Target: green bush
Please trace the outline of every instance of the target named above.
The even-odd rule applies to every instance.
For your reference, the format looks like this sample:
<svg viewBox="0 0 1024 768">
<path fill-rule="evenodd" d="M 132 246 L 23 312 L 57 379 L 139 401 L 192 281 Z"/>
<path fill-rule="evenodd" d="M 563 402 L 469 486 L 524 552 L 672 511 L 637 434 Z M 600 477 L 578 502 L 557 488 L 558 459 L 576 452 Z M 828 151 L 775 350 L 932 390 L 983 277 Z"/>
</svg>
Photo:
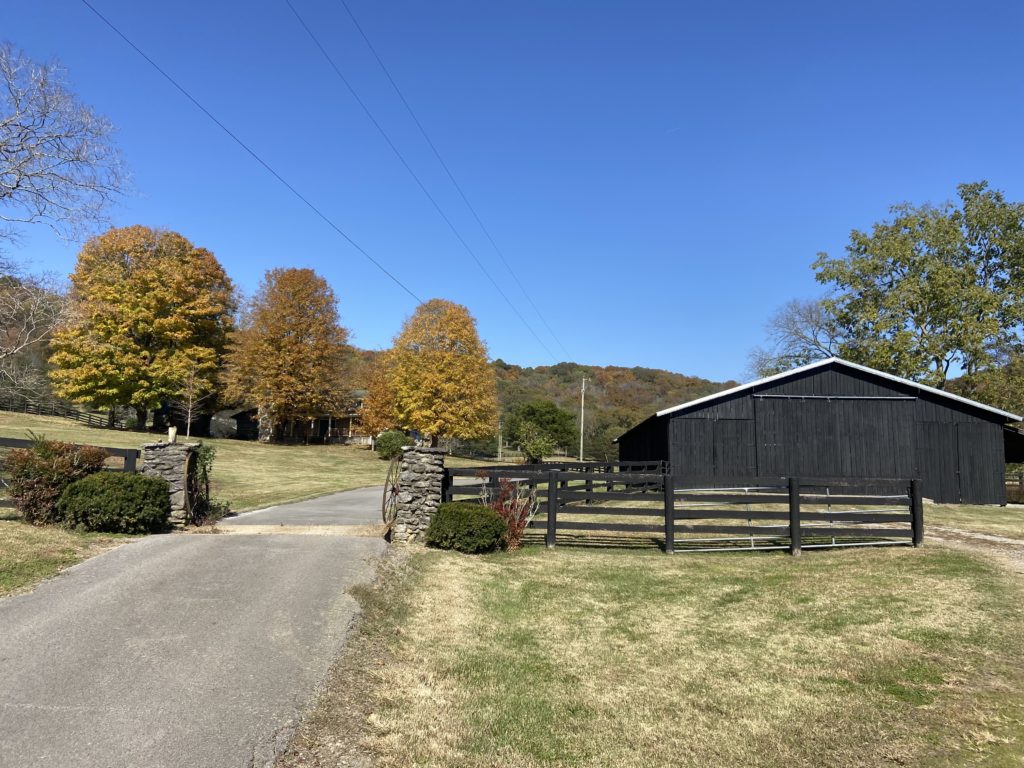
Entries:
<svg viewBox="0 0 1024 768">
<path fill-rule="evenodd" d="M 122 473 L 104 472 L 86 477 L 73 483 L 64 490 L 57 504 L 58 512 L 65 526 L 79 530 L 118 533 L 150 533 L 167 529 L 171 510 L 168 483 L 160 478 Z"/>
<path fill-rule="evenodd" d="M 398 431 L 393 430 L 382 433 L 375 441 L 375 447 L 379 457 L 382 459 L 392 459 L 401 455 L 403 447 L 412 445 L 414 440 Z"/>
<path fill-rule="evenodd" d="M 500 544 L 507 530 L 507 525 L 500 515 L 489 507 L 467 502 L 452 502 L 441 504 L 436 512 L 426 533 L 426 543 L 431 546 L 469 553 L 477 553 L 495 550 Z"/>
<path fill-rule="evenodd" d="M 54 524 L 60 521 L 56 505 L 63 491 L 74 482 L 100 471 L 109 455 L 101 448 L 93 446 L 81 446 L 63 442 L 35 439 L 31 448 L 9 450 L 4 462 L 9 484 L 9 497 L 26 522 L 36 525 Z"/>
<path fill-rule="evenodd" d="M 193 505 L 191 523 L 198 525 L 211 525 L 230 514 L 230 502 L 226 500 L 214 499 L 211 494 L 210 484 L 213 466 L 216 454 L 216 448 L 208 443 L 201 443 L 196 453 L 196 481 L 198 485 L 198 493 Z"/>
</svg>

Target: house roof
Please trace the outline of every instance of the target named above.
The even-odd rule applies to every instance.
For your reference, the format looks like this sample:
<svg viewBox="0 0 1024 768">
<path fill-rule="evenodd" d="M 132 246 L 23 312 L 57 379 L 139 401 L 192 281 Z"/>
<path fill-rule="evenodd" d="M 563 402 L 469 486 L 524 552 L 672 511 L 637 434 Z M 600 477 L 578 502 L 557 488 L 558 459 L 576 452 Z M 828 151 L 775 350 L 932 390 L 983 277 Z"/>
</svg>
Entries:
<svg viewBox="0 0 1024 768">
<path fill-rule="evenodd" d="M 752 389 L 762 385 L 833 364 L 879 377 L 925 392 L 998 415 L 1009 421 L 1020 421 L 1024 420 L 1021 416 L 916 382 L 835 357 L 830 357 L 782 373 L 767 377 L 720 392 L 659 411 L 653 416 L 660 417 Z"/>
</svg>

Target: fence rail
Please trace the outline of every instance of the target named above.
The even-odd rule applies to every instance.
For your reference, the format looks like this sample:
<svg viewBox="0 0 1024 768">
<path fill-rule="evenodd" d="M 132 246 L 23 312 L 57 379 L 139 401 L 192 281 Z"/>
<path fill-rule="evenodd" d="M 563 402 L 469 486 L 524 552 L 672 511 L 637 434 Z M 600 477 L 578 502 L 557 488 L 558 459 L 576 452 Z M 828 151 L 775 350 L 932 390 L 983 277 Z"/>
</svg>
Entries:
<svg viewBox="0 0 1024 768">
<path fill-rule="evenodd" d="M 1007 472 L 1004 479 L 1007 495 L 1007 500 L 1011 503 L 1024 503 L 1024 472 Z"/>
<path fill-rule="evenodd" d="M 7 484 L 3 456 L 6 450 L 26 448 L 31 447 L 35 442 L 31 440 L 0 437 L 0 508 L 14 506 L 7 497 Z M 119 458 L 123 460 L 121 466 L 110 466 L 104 467 L 108 471 L 134 473 L 138 472 L 138 464 L 141 453 L 140 449 L 126 448 L 120 448 L 101 446 L 94 446 L 104 450 L 111 458 Z"/>
<path fill-rule="evenodd" d="M 12 412 L 67 418 L 91 427 L 124 430 L 128 429 L 122 420 L 115 419 L 112 425 L 108 416 L 82 411 L 66 404 L 50 402 L 39 402 L 8 396 L 0 396 L 0 410 Z"/>
<path fill-rule="evenodd" d="M 784 549 L 796 556 L 805 548 L 875 544 L 920 546 L 923 541 L 923 507 L 920 480 L 885 478 L 740 478 L 723 487 L 722 479 L 677 489 L 666 465 L 597 463 L 588 469 L 565 470 L 561 464 L 472 469 L 446 469 L 444 488 L 444 501 L 467 497 L 498 498 L 493 489 L 503 482 L 523 483 L 535 494 L 541 511 L 532 525 L 543 529 L 546 546 L 556 547 L 560 534 L 661 534 L 650 538 L 660 544 L 665 552 L 734 549 Z M 864 493 L 859 488 L 882 488 L 886 493 Z M 476 477 L 476 483 L 457 483 L 458 478 Z"/>
</svg>

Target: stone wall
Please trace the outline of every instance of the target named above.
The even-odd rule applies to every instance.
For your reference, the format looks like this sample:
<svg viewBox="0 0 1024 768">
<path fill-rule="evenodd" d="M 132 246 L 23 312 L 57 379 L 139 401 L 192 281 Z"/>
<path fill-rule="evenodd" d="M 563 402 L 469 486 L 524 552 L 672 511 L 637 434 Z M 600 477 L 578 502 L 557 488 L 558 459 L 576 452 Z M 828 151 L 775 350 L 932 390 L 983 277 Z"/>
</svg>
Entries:
<svg viewBox="0 0 1024 768">
<path fill-rule="evenodd" d="M 442 499 L 442 486 L 445 451 L 439 448 L 419 447 L 404 448 L 401 459 L 397 515 L 392 530 L 392 542 L 407 543 L 422 539 L 429 524 Z"/>
<path fill-rule="evenodd" d="M 170 489 L 171 513 L 171 523 L 179 527 L 192 521 L 190 505 L 193 496 L 190 492 L 196 489 L 196 453 L 199 447 L 199 443 L 178 443 L 158 442 L 144 445 L 140 474 L 163 478 L 168 482 Z"/>
</svg>

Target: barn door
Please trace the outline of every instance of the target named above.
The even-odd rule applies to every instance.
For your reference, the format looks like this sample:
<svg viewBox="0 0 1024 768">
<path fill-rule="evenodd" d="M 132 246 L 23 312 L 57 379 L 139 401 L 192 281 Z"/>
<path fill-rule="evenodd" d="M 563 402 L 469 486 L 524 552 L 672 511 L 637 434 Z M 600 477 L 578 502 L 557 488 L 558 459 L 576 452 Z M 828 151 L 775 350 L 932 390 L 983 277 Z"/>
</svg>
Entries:
<svg viewBox="0 0 1024 768">
<path fill-rule="evenodd" d="M 672 419 L 670 423 L 670 452 L 673 474 L 678 478 L 710 478 L 714 473 L 713 430 L 713 422 L 708 419 L 690 419 L 685 417 Z"/>
<path fill-rule="evenodd" d="M 915 475 L 923 481 L 923 496 L 941 503 L 960 503 L 960 471 L 958 451 L 957 424 L 948 422 L 917 422 L 916 427 L 915 465 Z"/>
<path fill-rule="evenodd" d="M 1005 471 L 1005 456 L 1001 426 L 984 422 L 972 423 L 960 422 L 958 426 L 958 437 L 960 486 L 960 500 L 964 503 L 989 504 L 1002 504 L 1006 502 L 1004 475 Z"/>
<path fill-rule="evenodd" d="M 757 467 L 754 422 L 748 419 L 721 419 L 714 422 L 714 468 L 716 477 L 745 477 L 757 475 Z"/>
</svg>

